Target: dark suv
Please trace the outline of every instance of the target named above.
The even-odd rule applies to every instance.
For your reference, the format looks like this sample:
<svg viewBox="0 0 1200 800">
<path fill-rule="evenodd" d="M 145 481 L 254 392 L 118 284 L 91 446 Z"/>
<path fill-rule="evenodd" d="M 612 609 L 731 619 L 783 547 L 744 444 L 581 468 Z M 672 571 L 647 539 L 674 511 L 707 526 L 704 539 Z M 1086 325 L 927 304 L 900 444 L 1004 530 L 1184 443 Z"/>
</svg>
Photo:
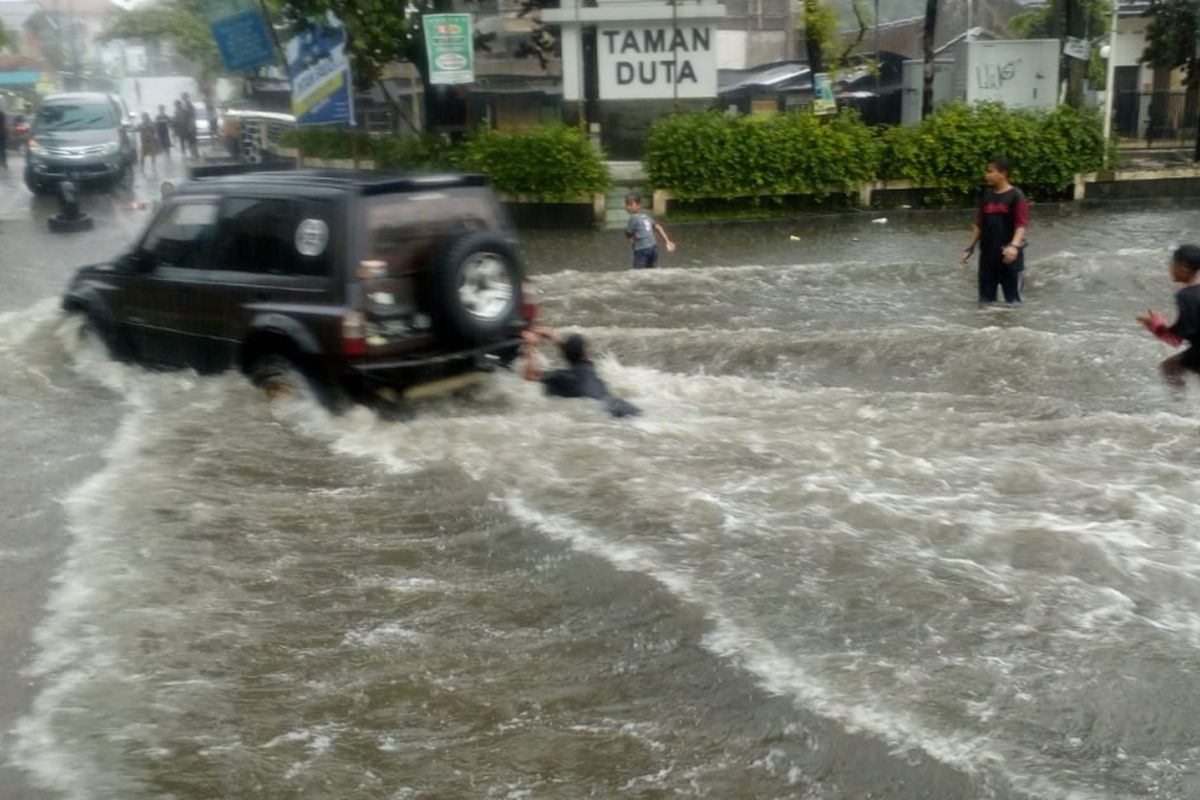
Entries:
<svg viewBox="0 0 1200 800">
<path fill-rule="evenodd" d="M 244 174 L 196 180 L 181 186 L 160 209 L 133 250 L 114 262 L 79 269 L 62 300 L 65 310 L 82 314 L 116 357 L 213 373 L 236 366 L 269 390 L 307 383 L 327 405 L 339 406 L 344 399 L 396 401 L 434 381 L 449 388 L 516 356 L 522 326 L 522 271 L 512 227 L 482 176 L 293 171 Z"/>
</svg>

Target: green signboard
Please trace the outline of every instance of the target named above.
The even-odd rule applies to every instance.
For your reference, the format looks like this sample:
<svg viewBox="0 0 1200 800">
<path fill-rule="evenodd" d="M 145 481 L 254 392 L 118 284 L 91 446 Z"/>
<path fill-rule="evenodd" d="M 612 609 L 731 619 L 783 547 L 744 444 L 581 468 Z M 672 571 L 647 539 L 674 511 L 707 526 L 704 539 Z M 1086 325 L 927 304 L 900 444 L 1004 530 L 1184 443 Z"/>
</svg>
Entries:
<svg viewBox="0 0 1200 800">
<path fill-rule="evenodd" d="M 434 14 L 423 16 L 423 26 L 431 85 L 463 84 L 475 82 L 472 22 L 471 14 Z"/>
</svg>

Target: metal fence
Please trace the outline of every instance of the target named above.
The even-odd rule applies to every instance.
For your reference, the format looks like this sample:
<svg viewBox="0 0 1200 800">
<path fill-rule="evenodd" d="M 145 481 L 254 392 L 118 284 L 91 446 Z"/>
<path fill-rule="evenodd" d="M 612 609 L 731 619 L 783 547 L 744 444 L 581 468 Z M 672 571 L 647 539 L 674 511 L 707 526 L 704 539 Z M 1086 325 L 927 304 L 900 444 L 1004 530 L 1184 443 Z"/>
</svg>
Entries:
<svg viewBox="0 0 1200 800">
<path fill-rule="evenodd" d="M 1185 91 L 1142 92 L 1132 91 L 1119 91 L 1114 95 L 1113 128 L 1120 147 L 1124 149 L 1187 149 L 1195 147 L 1197 136 L 1197 97 Z"/>
</svg>

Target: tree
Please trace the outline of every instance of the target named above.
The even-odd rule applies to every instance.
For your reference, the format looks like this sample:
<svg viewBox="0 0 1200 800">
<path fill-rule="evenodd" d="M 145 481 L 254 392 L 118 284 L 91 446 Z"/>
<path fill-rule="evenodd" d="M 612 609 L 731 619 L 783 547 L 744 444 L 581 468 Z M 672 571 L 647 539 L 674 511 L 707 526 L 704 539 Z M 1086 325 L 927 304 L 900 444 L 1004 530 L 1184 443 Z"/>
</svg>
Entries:
<svg viewBox="0 0 1200 800">
<path fill-rule="evenodd" d="M 824 51 L 835 39 L 837 34 L 838 20 L 836 12 L 827 4 L 819 0 L 804 0 L 804 9 L 803 20 L 806 51 L 810 74 L 814 75 L 825 71 Z"/>
<path fill-rule="evenodd" d="M 1079 39 L 1094 39 L 1107 31 L 1112 7 L 1112 0 L 1050 0 L 1043 8 L 1015 16 L 1010 23 L 1011 30 L 1020 38 L 1060 38 L 1064 35 Z M 1067 80 L 1067 104 L 1076 108 L 1082 107 L 1084 80 L 1089 74 L 1089 67 L 1093 62 L 1099 64 L 1098 54 L 1091 52 L 1094 48 L 1088 47 L 1091 57 L 1088 61 L 1067 57 L 1060 60 L 1060 80 L 1064 73 Z"/>
<path fill-rule="evenodd" d="M 426 103 L 426 119 L 434 125 L 439 116 L 438 87 L 431 86 L 423 32 L 423 18 L 425 14 L 449 12 L 452 8 L 450 0 L 413 0 L 406 5 L 396 0 L 288 0 L 283 12 L 283 22 L 295 25 L 318 24 L 330 11 L 346 26 L 355 81 L 360 88 L 383 85 L 380 80 L 387 64 L 404 61 L 412 63 L 421 77 Z M 545 68 L 550 57 L 558 53 L 559 43 L 544 26 L 536 25 L 528 41 L 517 48 L 516 57 L 536 57 Z M 553 4 L 551 0 L 522 0 L 517 15 L 527 16 Z M 475 36 L 475 48 L 486 51 L 494 34 Z"/>
<path fill-rule="evenodd" d="M 839 29 L 840 25 L 838 13 L 829 0 L 804 0 L 803 21 L 807 59 L 812 74 L 840 69 L 855 60 L 852 53 L 864 39 L 872 21 L 864 0 L 851 0 L 850 7 L 858 27 L 857 35 L 844 43 L 840 41 Z M 841 49 L 837 55 L 829 56 L 836 48 Z"/>
<path fill-rule="evenodd" d="M 8 32 L 2 22 L 0 22 L 0 51 L 7 49 L 15 49 L 16 43 L 13 37 Z"/>
<path fill-rule="evenodd" d="M 1186 83 L 1190 87 L 1200 83 L 1200 71 L 1196 56 L 1197 33 L 1200 28 L 1200 0 L 1152 0 L 1151 12 L 1152 16 L 1146 35 L 1146 47 L 1140 61 L 1154 68 L 1170 70 L 1182 67 L 1186 67 Z"/>
<path fill-rule="evenodd" d="M 132 10 L 122 10 L 102 36 L 104 40 L 124 39 L 171 43 L 180 56 L 194 63 L 199 71 L 198 78 L 202 86 L 210 86 L 223 73 L 223 65 L 208 22 L 203 15 L 198 0 L 167 0 L 159 5 L 140 6 Z"/>
<path fill-rule="evenodd" d="M 926 0 L 926 6 L 923 36 L 924 64 L 924 82 L 922 98 L 922 118 L 932 115 L 934 98 L 935 57 L 935 36 L 939 6 L 938 0 Z"/>
</svg>

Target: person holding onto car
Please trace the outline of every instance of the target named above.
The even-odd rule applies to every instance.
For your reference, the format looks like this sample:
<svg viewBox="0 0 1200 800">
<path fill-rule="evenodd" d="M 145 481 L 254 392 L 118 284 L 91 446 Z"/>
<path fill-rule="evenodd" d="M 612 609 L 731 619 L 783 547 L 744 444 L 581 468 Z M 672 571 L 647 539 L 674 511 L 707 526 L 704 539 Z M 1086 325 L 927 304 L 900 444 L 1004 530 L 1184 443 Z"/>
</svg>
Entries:
<svg viewBox="0 0 1200 800">
<path fill-rule="evenodd" d="M 641 409 L 625 400 L 613 396 L 602 379 L 597 375 L 585 338 L 577 333 L 563 336 L 547 326 L 533 326 L 522 333 L 522 352 L 525 358 L 521 376 L 527 380 L 540 382 L 549 396 L 568 398 L 588 398 L 601 401 L 612 416 L 619 418 L 640 415 Z M 542 340 L 550 341 L 558 346 L 567 364 L 566 368 L 543 371 L 538 348 Z"/>
</svg>

